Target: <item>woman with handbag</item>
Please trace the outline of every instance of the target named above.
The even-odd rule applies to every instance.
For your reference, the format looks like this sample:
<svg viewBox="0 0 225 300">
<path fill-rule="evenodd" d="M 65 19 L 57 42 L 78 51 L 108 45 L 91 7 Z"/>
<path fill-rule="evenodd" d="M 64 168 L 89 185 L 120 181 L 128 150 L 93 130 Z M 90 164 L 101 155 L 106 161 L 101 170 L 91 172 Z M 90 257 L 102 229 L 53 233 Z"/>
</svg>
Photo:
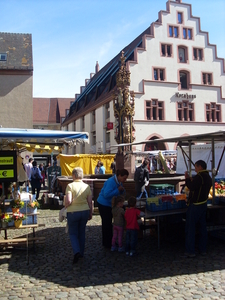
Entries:
<svg viewBox="0 0 225 300">
<path fill-rule="evenodd" d="M 73 168 L 72 174 L 73 182 L 67 185 L 66 192 L 65 202 L 65 206 L 67 209 L 67 219 L 69 230 L 69 235 L 73 251 L 74 257 L 73 264 L 78 262 L 79 258 L 83 257 L 84 253 L 85 243 L 85 233 L 86 225 L 88 220 L 92 219 L 92 196 L 90 186 L 82 181 L 83 177 L 83 169 L 79 167 Z"/>
</svg>

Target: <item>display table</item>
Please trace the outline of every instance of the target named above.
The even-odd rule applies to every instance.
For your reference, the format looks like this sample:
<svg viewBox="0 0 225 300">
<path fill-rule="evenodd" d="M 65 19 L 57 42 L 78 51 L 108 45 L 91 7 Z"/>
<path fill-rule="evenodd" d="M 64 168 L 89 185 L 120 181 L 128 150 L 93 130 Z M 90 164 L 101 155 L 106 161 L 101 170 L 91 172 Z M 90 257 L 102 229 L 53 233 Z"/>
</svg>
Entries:
<svg viewBox="0 0 225 300">
<path fill-rule="evenodd" d="M 165 217 L 173 215 L 184 214 L 186 214 L 187 208 L 188 207 L 185 208 L 172 210 L 156 211 L 153 212 L 146 209 L 145 210 L 144 222 L 144 226 L 146 226 L 146 220 L 152 219 L 156 219 L 157 231 L 158 245 L 158 249 L 160 249 L 160 217 Z M 208 205 L 207 206 L 207 214 L 211 214 L 216 212 L 218 213 L 219 212 L 223 214 L 224 217 L 225 211 L 225 205 L 214 205 L 210 204 Z M 211 229 L 209 230 L 212 230 L 219 227 L 216 225 L 224 225 L 223 223 L 221 224 L 217 224 L 218 218 L 214 219 L 216 220 L 212 219 L 213 222 L 209 224 L 209 225 Z"/>
<path fill-rule="evenodd" d="M 153 212 L 148 210 L 145 210 L 144 222 L 144 226 L 146 226 L 146 220 L 152 219 L 156 219 L 157 228 L 158 244 L 158 249 L 160 249 L 160 217 L 163 217 L 171 215 L 183 214 L 186 213 L 187 209 L 188 208 L 183 208 L 181 209 L 171 210 L 157 211 Z"/>
<path fill-rule="evenodd" d="M 0 228 L 0 230 L 4 231 L 5 238 L 4 239 L 0 239 L 0 246 L 6 247 L 20 245 L 25 245 L 29 246 L 32 243 L 33 248 L 35 249 L 35 244 L 42 243 L 44 243 L 45 239 L 45 237 L 36 237 L 35 230 L 37 228 L 42 226 L 46 226 L 43 224 L 31 224 L 27 225 L 22 225 L 21 227 L 17 228 L 14 226 L 9 227 L 5 228 Z M 32 237 L 18 237 L 10 239 L 8 239 L 8 230 L 15 230 L 19 231 L 24 229 L 32 229 Z"/>
<path fill-rule="evenodd" d="M 45 239 L 45 237 L 36 237 L 35 229 L 42 226 L 45 226 L 45 224 L 38 224 L 37 219 L 38 214 L 39 216 L 39 212 L 37 212 L 37 208 L 33 210 L 27 206 L 30 200 L 29 197 L 29 193 L 22 193 L 21 196 L 21 200 L 24 201 L 24 207 L 20 209 L 20 213 L 22 213 L 26 215 L 26 219 L 22 221 L 22 226 L 18 228 L 17 229 L 14 225 L 14 221 L 11 221 L 6 228 L 0 227 L 0 231 L 4 231 L 4 240 L 1 236 L 0 239 L 0 247 L 10 247 L 20 245 L 24 245 L 27 247 L 31 245 L 32 245 L 35 250 L 35 244 L 42 243 L 44 243 Z M 20 235 L 22 229 L 32 229 L 32 236 L 28 236 L 24 237 L 25 236 L 21 237 L 20 236 L 13 238 L 8 238 L 8 231 L 12 230 L 16 230 Z M 10 206 L 10 200 L 6 200 L 4 204 L 4 211 L 10 215 L 12 215 L 12 210 Z M 34 212 L 29 212 L 32 210 Z"/>
</svg>

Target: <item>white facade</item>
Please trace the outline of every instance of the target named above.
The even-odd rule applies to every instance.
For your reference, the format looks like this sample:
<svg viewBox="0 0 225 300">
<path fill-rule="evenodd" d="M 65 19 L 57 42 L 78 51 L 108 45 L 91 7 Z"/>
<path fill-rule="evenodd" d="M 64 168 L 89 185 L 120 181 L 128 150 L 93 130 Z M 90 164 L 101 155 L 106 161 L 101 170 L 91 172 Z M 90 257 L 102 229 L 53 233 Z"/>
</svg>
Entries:
<svg viewBox="0 0 225 300">
<path fill-rule="evenodd" d="M 167 11 L 160 11 L 158 21 L 150 25 L 150 34 L 142 36 L 142 47 L 134 49 L 134 59 L 126 61 L 131 77 L 130 91 L 135 91 L 135 112 L 134 121 L 136 142 L 151 139 L 172 137 L 224 130 L 225 118 L 225 70 L 224 59 L 218 58 L 215 45 L 209 44 L 208 33 L 200 30 L 200 18 L 191 16 L 191 5 L 184 4 L 180 1 L 167 1 Z M 85 127 L 80 126 L 81 121 L 76 120 L 76 131 L 86 131 L 90 133 L 90 145 L 76 147 L 76 153 L 106 153 L 111 145 L 116 145 L 114 138 L 114 130 L 106 130 L 107 122 L 115 122 L 112 96 L 109 102 L 108 114 L 104 100 L 95 109 L 95 123 L 93 123 L 91 111 L 85 115 Z M 165 149 L 172 150 L 176 148 L 176 143 L 164 144 Z M 136 150 L 144 150 L 145 145 L 137 145 Z M 116 147 L 110 152 L 117 152 Z"/>
<path fill-rule="evenodd" d="M 130 90 L 134 90 L 136 95 L 135 100 L 135 116 L 136 142 L 156 137 L 161 138 L 171 137 L 216 131 L 224 129 L 225 111 L 225 85 L 224 60 L 216 57 L 216 47 L 208 44 L 208 34 L 199 31 L 200 19 L 191 17 L 190 6 L 175 2 L 170 2 L 170 13 L 164 12 L 159 14 L 162 24 L 158 23 L 152 26 L 154 37 L 145 36 L 145 49 L 136 49 L 136 58 L 137 62 L 128 62 L 131 78 Z M 147 120 L 146 115 L 146 101 L 152 101 L 153 98 L 164 103 L 164 118 L 161 120 Z M 178 115 L 178 102 L 182 102 L 182 100 L 188 100 L 187 105 L 192 104 L 194 109 L 193 112 L 193 122 L 188 118 L 183 120 L 179 120 Z M 220 105 L 220 117 L 219 121 L 207 121 L 206 114 L 206 104 L 211 104 Z M 183 70 L 188 73 L 190 77 L 189 86 L 187 89 L 180 88 L 180 79 L 179 72 Z M 153 69 L 160 69 L 164 70 L 164 80 L 155 80 Z M 162 51 L 161 47 L 162 43 L 166 45 L 171 45 L 171 56 L 162 56 Z M 180 62 L 178 48 L 186 47 L 186 62 Z M 169 37 L 169 26 L 178 27 L 178 38 Z M 198 60 L 194 59 L 193 52 L 194 48 L 202 50 L 202 60 Z M 203 84 L 203 73 L 211 74 L 212 78 L 211 84 Z M 192 39 L 183 38 L 183 29 L 191 29 L 192 35 Z M 172 151 L 177 145 L 171 143 L 165 146 Z M 178 13 L 182 14 L 182 24 L 178 24 Z M 143 150 L 144 145 L 138 145 L 135 149 Z"/>
</svg>

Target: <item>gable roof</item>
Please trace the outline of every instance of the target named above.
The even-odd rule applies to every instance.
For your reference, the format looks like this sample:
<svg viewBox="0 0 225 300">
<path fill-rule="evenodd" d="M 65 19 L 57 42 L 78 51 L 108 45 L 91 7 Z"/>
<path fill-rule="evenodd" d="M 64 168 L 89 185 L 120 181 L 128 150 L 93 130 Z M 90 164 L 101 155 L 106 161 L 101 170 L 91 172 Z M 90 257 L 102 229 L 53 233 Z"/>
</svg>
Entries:
<svg viewBox="0 0 225 300">
<path fill-rule="evenodd" d="M 4 33 L 0 32 L 0 53 L 3 54 L 7 54 L 7 59 L 4 61 L 0 61 L 0 70 L 26 70 L 33 71 L 33 67 L 32 46 L 32 35 L 30 34 L 7 33 Z"/>
<path fill-rule="evenodd" d="M 86 108 L 90 107 L 90 104 L 93 104 L 104 92 L 104 94 L 108 93 L 113 90 L 116 84 L 116 74 L 120 68 L 121 60 L 120 62 L 121 54 L 123 50 L 126 61 L 134 59 L 134 50 L 138 47 L 142 47 L 143 38 L 145 34 L 150 34 L 150 27 L 149 27 L 144 31 L 128 45 L 122 49 L 119 53 L 98 72 L 91 78 L 83 92 L 79 95 L 73 104 L 71 105 L 69 114 L 67 116 L 63 124 L 64 125 L 68 124 L 75 114 L 81 111 L 84 115 Z"/>
<path fill-rule="evenodd" d="M 66 115 L 66 110 L 69 109 L 71 104 L 74 100 L 74 98 L 33 98 L 33 124 L 40 124 L 40 123 L 44 124 L 61 123 L 61 118 L 65 117 Z"/>
</svg>

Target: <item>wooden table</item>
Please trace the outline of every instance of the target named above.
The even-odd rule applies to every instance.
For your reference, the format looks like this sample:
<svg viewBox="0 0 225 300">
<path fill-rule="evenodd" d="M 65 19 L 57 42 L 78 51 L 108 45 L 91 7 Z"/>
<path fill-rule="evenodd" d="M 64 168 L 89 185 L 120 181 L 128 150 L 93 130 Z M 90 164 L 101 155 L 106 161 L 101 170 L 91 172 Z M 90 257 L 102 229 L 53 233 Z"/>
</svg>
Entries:
<svg viewBox="0 0 225 300">
<path fill-rule="evenodd" d="M 17 228 L 15 226 L 11 226 L 4 228 L 2 228 L 1 226 L 0 231 L 3 230 L 4 232 L 4 239 L 0 239 L 0 246 L 3 245 L 7 246 L 12 246 L 24 244 L 28 245 L 31 241 L 33 243 L 33 247 L 35 250 L 35 243 L 42 243 L 45 241 L 45 237 L 36 237 L 35 229 L 39 227 L 42 227 L 46 225 L 44 224 L 30 224 L 26 225 L 22 225 L 21 227 Z M 21 230 L 23 229 L 32 229 L 32 237 L 25 237 L 19 238 L 21 237 L 9 239 L 7 234 L 8 230 Z M 34 216 L 38 215 L 40 213 L 36 212 L 38 213 L 30 213 L 26 215 L 28 216 L 32 216 L 34 222 Z"/>
</svg>

